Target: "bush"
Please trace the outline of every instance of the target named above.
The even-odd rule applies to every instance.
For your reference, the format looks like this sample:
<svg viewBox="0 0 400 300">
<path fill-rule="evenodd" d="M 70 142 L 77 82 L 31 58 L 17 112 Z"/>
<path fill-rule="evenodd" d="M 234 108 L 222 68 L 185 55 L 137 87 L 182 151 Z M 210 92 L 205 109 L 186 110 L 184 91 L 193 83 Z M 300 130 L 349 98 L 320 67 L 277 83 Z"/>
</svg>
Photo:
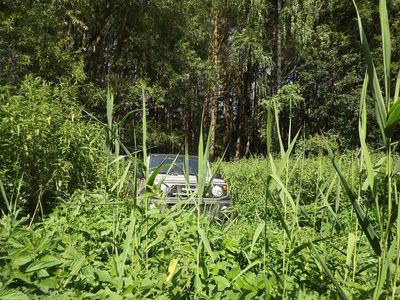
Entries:
<svg viewBox="0 0 400 300">
<path fill-rule="evenodd" d="M 46 204 L 45 208 L 56 203 L 58 198 L 68 195 L 78 187 L 93 187 L 99 185 L 101 172 L 99 168 L 105 161 L 105 155 L 102 131 L 98 125 L 85 121 L 79 108 L 73 104 L 76 94 L 76 89 L 72 86 L 62 84 L 54 86 L 38 78 L 27 77 L 19 87 L 4 89 L 0 97 L 0 135 L 1 139 L 0 150 L 0 159 L 1 163 L 0 178 L 5 186 L 6 192 L 10 194 L 17 181 L 22 178 L 21 194 L 23 199 L 20 203 L 32 213 L 39 201 Z"/>
</svg>

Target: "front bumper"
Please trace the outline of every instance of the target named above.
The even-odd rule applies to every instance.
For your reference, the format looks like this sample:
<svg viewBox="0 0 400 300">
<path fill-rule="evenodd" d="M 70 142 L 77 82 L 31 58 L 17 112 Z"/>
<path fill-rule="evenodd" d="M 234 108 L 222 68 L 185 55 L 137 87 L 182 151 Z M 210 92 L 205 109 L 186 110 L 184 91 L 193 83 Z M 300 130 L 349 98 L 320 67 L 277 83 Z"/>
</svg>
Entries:
<svg viewBox="0 0 400 300">
<path fill-rule="evenodd" d="M 200 200 L 197 198 L 190 199 L 171 197 L 166 197 L 162 199 L 154 198 L 150 200 L 151 206 L 156 207 L 162 209 L 169 208 L 178 204 L 182 206 L 181 207 L 190 209 L 193 208 L 197 211 L 197 208 L 200 207 L 200 211 L 205 213 L 210 216 L 216 216 L 221 217 L 225 214 L 229 212 L 232 206 L 232 201 L 228 195 L 220 198 L 203 198 Z"/>
</svg>

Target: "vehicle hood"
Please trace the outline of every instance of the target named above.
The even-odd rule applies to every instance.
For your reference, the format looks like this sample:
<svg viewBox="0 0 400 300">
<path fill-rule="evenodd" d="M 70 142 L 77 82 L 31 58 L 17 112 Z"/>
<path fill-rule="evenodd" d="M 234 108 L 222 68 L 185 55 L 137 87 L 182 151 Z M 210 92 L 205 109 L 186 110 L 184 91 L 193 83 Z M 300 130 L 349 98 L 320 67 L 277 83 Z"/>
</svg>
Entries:
<svg viewBox="0 0 400 300">
<path fill-rule="evenodd" d="M 172 175 L 158 174 L 155 178 L 154 183 L 157 184 L 161 182 L 163 182 L 168 185 L 186 184 L 186 180 L 184 175 Z M 192 185 L 196 185 L 196 176 L 192 175 L 189 175 L 189 184 Z M 212 181 L 212 184 L 225 184 L 225 181 L 221 179 L 217 179 L 215 177 Z M 206 183 L 208 183 L 211 179 L 211 177 L 207 177 L 206 179 Z"/>
</svg>

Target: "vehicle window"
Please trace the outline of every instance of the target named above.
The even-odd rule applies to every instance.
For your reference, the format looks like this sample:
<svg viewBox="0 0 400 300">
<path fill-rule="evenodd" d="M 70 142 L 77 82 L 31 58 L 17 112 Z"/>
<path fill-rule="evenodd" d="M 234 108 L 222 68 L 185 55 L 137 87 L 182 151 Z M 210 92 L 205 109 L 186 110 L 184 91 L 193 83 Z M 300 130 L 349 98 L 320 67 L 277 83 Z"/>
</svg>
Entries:
<svg viewBox="0 0 400 300">
<path fill-rule="evenodd" d="M 150 172 L 151 172 L 155 169 L 160 165 L 163 164 L 159 174 L 166 174 L 170 170 L 168 174 L 173 175 L 180 175 L 184 174 L 185 166 L 185 156 L 167 156 L 155 155 L 150 157 L 150 164 L 149 162 Z M 197 175 L 198 171 L 198 159 L 194 157 L 189 157 L 189 175 Z"/>
</svg>

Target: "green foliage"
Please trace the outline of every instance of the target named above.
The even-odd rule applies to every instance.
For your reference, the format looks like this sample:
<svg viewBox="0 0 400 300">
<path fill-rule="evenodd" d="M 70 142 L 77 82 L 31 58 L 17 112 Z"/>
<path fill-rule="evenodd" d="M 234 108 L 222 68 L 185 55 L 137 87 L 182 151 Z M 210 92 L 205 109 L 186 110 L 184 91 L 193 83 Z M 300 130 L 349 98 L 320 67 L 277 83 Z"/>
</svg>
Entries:
<svg viewBox="0 0 400 300">
<path fill-rule="evenodd" d="M 244 160 L 236 162 L 229 162 L 222 164 L 222 175 L 227 178 L 232 187 L 232 191 L 235 201 L 236 208 L 243 213 L 251 215 L 257 211 L 263 204 L 266 195 L 265 184 L 265 179 L 271 171 L 271 165 L 267 160 L 260 158 Z M 329 158 L 322 156 L 318 156 L 313 158 L 301 159 L 296 169 L 289 171 L 289 178 L 288 187 L 292 195 L 300 194 L 299 200 L 301 204 L 307 204 L 315 202 L 318 190 L 328 180 L 331 173 L 331 168 Z M 345 163 L 347 174 L 351 177 L 351 157 L 343 157 L 342 159 L 347 162 Z M 335 197 L 336 196 L 332 194 L 330 199 L 333 204 Z"/>
<path fill-rule="evenodd" d="M 31 213 L 40 200 L 51 206 L 55 205 L 60 197 L 64 198 L 71 193 L 78 187 L 94 187 L 100 185 L 101 165 L 105 163 L 105 155 L 102 136 L 102 132 L 98 126 L 87 122 L 83 118 L 80 110 L 71 102 L 76 96 L 76 90 L 72 87 L 59 85 L 55 87 L 37 78 L 27 77 L 20 86 L 1 95 L 0 121 L 0 134 L 2 141 L 0 148 L 0 160 L 2 161 L 0 175 L 7 192 L 11 191 L 18 182 L 19 178 L 24 178 L 20 189 L 21 203 L 22 207 L 29 208 Z M 42 206 L 47 209 L 46 205 Z"/>
<path fill-rule="evenodd" d="M 78 191 L 67 203 L 61 205 L 43 221 L 34 225 L 31 230 L 27 230 L 22 220 L 16 224 L 11 225 L 6 217 L 2 218 L 0 234 L 1 255 L 0 264 L 0 281 L 9 291 L 18 288 L 25 294 L 52 297 L 104 297 L 153 298 L 157 297 L 186 299 L 195 297 L 193 287 L 196 272 L 197 232 L 197 217 L 190 212 L 183 212 L 178 208 L 163 212 L 151 209 L 143 215 L 129 205 L 129 198 L 116 199 L 100 191 L 91 193 Z M 263 247 L 261 241 L 252 239 L 258 226 L 243 219 L 227 224 L 214 223 L 202 216 L 200 220 L 208 238 L 207 252 L 202 253 L 200 264 L 200 280 L 201 292 L 200 297 L 239 299 L 244 296 L 261 297 L 267 290 L 268 296 L 277 297 L 282 293 L 281 279 L 283 275 L 279 268 L 284 250 L 279 229 L 269 226 L 271 266 L 267 270 L 267 281 L 259 266 Z M 293 262 L 293 273 L 286 288 L 291 298 L 300 295 L 331 298 L 334 294 L 326 290 L 326 285 L 319 282 L 319 267 L 305 250 Z M 301 237 L 313 235 L 311 231 L 302 230 Z M 340 256 L 330 257 L 328 261 L 345 259 Z M 326 260 L 328 253 L 323 253 Z"/>
<path fill-rule="evenodd" d="M 324 154 L 327 154 L 326 150 L 327 146 L 335 151 L 340 151 L 340 141 L 338 141 L 339 137 L 336 135 L 332 134 L 328 136 L 322 135 L 315 135 L 299 141 L 296 146 L 296 149 L 299 154 L 303 153 L 307 157 L 320 156 Z"/>
</svg>

